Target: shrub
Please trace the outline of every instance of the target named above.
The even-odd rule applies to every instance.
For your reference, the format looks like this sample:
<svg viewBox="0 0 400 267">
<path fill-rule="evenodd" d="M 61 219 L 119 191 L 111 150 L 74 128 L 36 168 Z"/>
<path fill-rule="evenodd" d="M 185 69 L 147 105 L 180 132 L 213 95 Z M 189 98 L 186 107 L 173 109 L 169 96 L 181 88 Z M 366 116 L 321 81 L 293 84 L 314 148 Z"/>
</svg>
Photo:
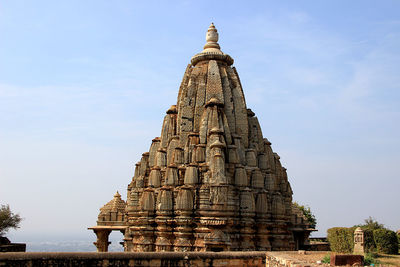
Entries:
<svg viewBox="0 0 400 267">
<path fill-rule="evenodd" d="M 397 235 L 399 247 L 400 249 L 400 230 L 398 230 L 397 233 Z"/>
<path fill-rule="evenodd" d="M 323 263 L 330 264 L 330 254 L 326 254 L 322 259 L 321 262 Z"/>
<path fill-rule="evenodd" d="M 387 229 L 378 229 L 373 231 L 374 240 L 376 245 L 377 250 L 379 253 L 390 254 L 397 254 L 399 249 L 397 236 L 395 232 Z"/>
<path fill-rule="evenodd" d="M 371 252 L 375 252 L 376 250 L 376 245 L 374 240 L 373 231 L 373 230 L 367 228 L 361 227 L 364 232 L 364 249 L 366 253 Z"/>
<path fill-rule="evenodd" d="M 354 245 L 353 239 L 354 237 L 354 227 L 350 228 L 340 227 L 335 227 L 327 230 L 327 236 L 330 247 L 332 251 L 342 253 L 352 253 Z"/>
<path fill-rule="evenodd" d="M 380 263 L 379 260 L 376 259 L 377 255 L 373 253 L 366 253 L 364 257 L 364 266 L 376 265 Z"/>
</svg>

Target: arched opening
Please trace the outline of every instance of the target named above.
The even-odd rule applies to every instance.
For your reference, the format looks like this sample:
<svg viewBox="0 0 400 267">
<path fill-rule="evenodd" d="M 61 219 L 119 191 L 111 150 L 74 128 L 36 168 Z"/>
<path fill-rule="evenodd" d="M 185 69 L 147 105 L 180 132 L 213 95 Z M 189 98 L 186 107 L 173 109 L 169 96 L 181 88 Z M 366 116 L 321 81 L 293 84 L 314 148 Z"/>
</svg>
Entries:
<svg viewBox="0 0 400 267">
<path fill-rule="evenodd" d="M 111 252 L 123 252 L 124 250 L 123 245 L 120 243 L 123 242 L 124 235 L 120 232 L 122 231 L 111 231 L 110 235 L 109 236 L 109 240 L 111 243 L 108 248 L 108 251 Z"/>
</svg>

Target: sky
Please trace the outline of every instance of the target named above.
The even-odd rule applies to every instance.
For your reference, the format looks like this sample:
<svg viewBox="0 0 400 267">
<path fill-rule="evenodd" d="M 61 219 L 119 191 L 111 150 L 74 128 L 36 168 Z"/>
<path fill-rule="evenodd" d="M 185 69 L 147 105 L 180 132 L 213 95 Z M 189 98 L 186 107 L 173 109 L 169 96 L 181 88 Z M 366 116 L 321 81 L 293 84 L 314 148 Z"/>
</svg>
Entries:
<svg viewBox="0 0 400 267">
<path fill-rule="evenodd" d="M 265 137 L 271 141 L 273 150 L 279 154 L 294 192 L 293 199 L 301 204 L 309 206 L 316 217 L 318 231 L 313 236 L 325 236 L 328 228 L 338 226 L 352 226 L 371 216 L 392 230 L 400 229 L 399 194 L 400 181 L 400 1 L 375 1 L 121 1 L 91 0 L 85 1 L 39 1 L 2 0 L 0 4 L 0 204 L 7 204 L 24 218 L 20 229 L 10 231 L 8 235 L 12 241 L 21 242 L 59 240 L 94 240 L 96 236 L 86 228 L 96 224 L 99 208 L 111 199 L 117 190 L 126 198 L 126 187 L 132 178 L 134 165 L 149 148 L 153 138 L 159 136 L 165 111 L 176 102 L 179 86 L 190 58 L 203 49 L 207 27 L 214 22 L 219 32 L 221 50 L 233 57 L 242 83 L 248 107 L 256 113 Z"/>
</svg>

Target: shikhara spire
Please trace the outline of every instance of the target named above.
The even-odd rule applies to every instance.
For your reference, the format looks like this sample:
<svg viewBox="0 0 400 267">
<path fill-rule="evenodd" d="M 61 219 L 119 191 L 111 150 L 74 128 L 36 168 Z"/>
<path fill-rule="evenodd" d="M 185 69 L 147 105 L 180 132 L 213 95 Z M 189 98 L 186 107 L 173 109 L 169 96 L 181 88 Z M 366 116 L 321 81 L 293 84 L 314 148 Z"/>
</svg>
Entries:
<svg viewBox="0 0 400 267">
<path fill-rule="evenodd" d="M 205 251 L 236 250 L 291 250 L 304 243 L 309 234 L 308 225 L 292 206 L 292 190 L 287 178 L 286 169 L 282 167 L 278 155 L 272 151 L 271 144 L 263 135 L 257 117 L 247 106 L 238 74 L 233 64 L 233 59 L 221 51 L 218 42 L 218 32 L 212 23 L 206 34 L 206 43 L 203 51 L 195 55 L 187 67 L 179 89 L 176 105 L 172 105 L 166 112 L 159 137 L 153 138 L 149 151 L 142 154 L 141 160 L 136 164 L 134 176 L 127 189 L 127 200 L 124 213 L 118 216 L 109 207 L 121 206 L 122 200 L 117 192 L 112 205 L 108 203 L 100 213 L 97 226 L 93 228 L 98 236 L 97 246 L 100 252 L 105 246 L 104 231 L 109 231 L 116 228 L 124 232 L 124 243 L 125 251 Z"/>
</svg>

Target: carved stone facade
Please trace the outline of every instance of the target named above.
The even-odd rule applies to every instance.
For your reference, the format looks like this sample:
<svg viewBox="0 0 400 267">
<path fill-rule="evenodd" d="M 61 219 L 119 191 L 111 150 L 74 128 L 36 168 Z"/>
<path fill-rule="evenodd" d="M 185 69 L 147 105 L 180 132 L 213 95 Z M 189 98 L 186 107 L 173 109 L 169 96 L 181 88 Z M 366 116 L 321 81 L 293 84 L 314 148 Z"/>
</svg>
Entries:
<svg viewBox="0 0 400 267">
<path fill-rule="evenodd" d="M 303 229 L 307 228 L 305 223 L 293 225 L 292 216 L 292 191 L 285 168 L 281 167 L 280 158 L 271 148 L 271 144 L 263 135 L 257 118 L 251 110 L 247 108 L 242 86 L 232 58 L 220 50 L 217 31 L 212 23 L 206 35 L 207 42 L 202 52 L 192 57 L 191 62 L 187 67 L 179 90 L 177 104 L 170 107 L 167 111 L 163 122 L 160 136 L 153 139 L 149 151 L 142 154 L 141 160 L 136 164 L 134 176 L 127 190 L 127 201 L 121 225 L 126 228 L 124 240 L 125 251 L 219 251 L 292 250 L 296 248 L 292 228 Z M 102 224 L 105 215 L 102 209 L 98 223 Z"/>
<path fill-rule="evenodd" d="M 358 226 L 355 230 L 354 235 L 354 248 L 353 250 L 354 254 L 359 254 L 363 255 L 364 253 L 364 244 L 365 246 L 364 237 L 364 231 L 359 227 Z"/>
</svg>

